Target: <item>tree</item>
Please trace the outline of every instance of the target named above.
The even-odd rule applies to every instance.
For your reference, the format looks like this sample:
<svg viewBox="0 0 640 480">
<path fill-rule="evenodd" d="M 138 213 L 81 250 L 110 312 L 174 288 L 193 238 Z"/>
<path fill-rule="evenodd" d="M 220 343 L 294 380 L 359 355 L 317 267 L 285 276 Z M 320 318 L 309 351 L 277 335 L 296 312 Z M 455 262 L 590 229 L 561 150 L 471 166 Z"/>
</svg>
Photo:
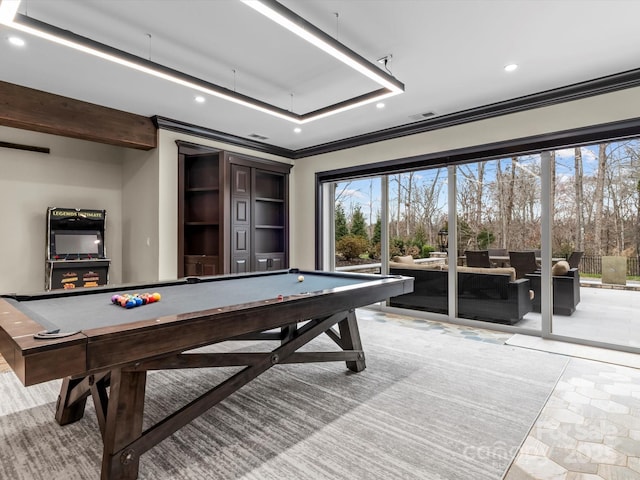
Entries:
<svg viewBox="0 0 640 480">
<path fill-rule="evenodd" d="M 597 255 L 602 255 L 604 251 L 602 247 L 603 220 L 604 202 L 604 193 L 606 166 L 606 162 L 607 158 L 606 151 L 608 144 L 604 143 L 599 145 L 598 154 L 598 165 L 594 201 L 595 207 L 594 230 L 594 246 Z"/>
<path fill-rule="evenodd" d="M 482 250 L 488 249 L 489 246 L 495 241 L 495 237 L 493 233 L 483 228 L 479 233 L 477 237 L 477 244 L 479 249 Z"/>
<path fill-rule="evenodd" d="M 376 245 L 380 243 L 381 241 L 381 220 L 380 216 L 378 216 L 375 223 L 373 233 L 372 240 L 372 244 Z"/>
<path fill-rule="evenodd" d="M 427 238 L 425 230 L 423 225 L 419 224 L 416 228 L 414 233 L 413 236 L 413 241 L 414 245 L 422 249 L 423 245 L 425 245 L 427 241 Z"/>
<path fill-rule="evenodd" d="M 345 214 L 344 209 L 341 203 L 337 203 L 335 210 L 335 240 L 338 241 L 349 233 L 347 224 L 347 220 Z"/>
<path fill-rule="evenodd" d="M 354 209 L 351 221 L 351 227 L 350 231 L 351 235 L 358 236 L 368 240 L 366 221 L 360 206 L 356 205 Z"/>
<path fill-rule="evenodd" d="M 576 227 L 575 250 L 584 251 L 584 214 L 583 191 L 583 169 L 582 152 L 581 147 L 575 147 L 574 174 L 575 199 L 576 215 Z"/>
</svg>

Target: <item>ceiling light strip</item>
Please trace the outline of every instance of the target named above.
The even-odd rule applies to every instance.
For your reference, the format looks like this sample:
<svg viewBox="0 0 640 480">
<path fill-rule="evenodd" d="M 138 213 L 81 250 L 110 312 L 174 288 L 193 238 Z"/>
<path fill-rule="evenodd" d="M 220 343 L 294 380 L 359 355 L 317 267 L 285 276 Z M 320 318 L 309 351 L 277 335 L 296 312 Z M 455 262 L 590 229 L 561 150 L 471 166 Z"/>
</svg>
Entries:
<svg viewBox="0 0 640 480">
<path fill-rule="evenodd" d="M 245 4 L 310 43 L 362 74 L 373 80 L 382 86 L 397 94 L 404 92 L 404 85 L 392 76 L 381 70 L 376 66 L 304 19 L 274 0 L 240 0 Z"/>
<path fill-rule="evenodd" d="M 286 110 L 189 75 L 73 33 L 16 12 L 21 0 L 0 0 L 0 23 L 15 29 L 38 37 L 171 82 L 298 124 L 304 124 L 396 95 L 404 91 L 404 85 L 393 77 L 384 72 L 294 13 L 273 0 L 241 0 L 246 4 L 257 10 L 312 44 L 380 84 L 385 88 L 301 115 Z M 275 17 L 265 12 L 276 12 Z"/>
<path fill-rule="evenodd" d="M 14 18 L 17 13 L 20 4 L 20 0 L 0 0 L 0 24 L 10 25 Z"/>
<path fill-rule="evenodd" d="M 44 39 L 100 58 L 201 92 L 211 95 L 296 123 L 300 122 L 297 115 L 269 104 L 235 92 L 145 59 L 100 43 L 73 33 L 20 14 L 16 14 L 17 21 L 13 21 L 10 26 L 24 32 Z"/>
<path fill-rule="evenodd" d="M 334 114 L 343 112 L 388 98 L 398 94 L 394 92 L 391 92 L 387 89 L 380 89 L 375 91 L 326 107 L 301 115 L 301 122 L 299 123 L 305 124 L 318 119 L 327 117 Z"/>
</svg>

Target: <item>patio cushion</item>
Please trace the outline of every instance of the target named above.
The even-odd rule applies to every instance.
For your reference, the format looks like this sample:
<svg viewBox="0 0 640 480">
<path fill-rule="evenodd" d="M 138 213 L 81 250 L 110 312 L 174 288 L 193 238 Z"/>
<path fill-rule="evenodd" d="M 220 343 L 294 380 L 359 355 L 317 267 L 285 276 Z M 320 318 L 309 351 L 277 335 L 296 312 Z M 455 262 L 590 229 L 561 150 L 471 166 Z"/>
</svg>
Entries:
<svg viewBox="0 0 640 480">
<path fill-rule="evenodd" d="M 401 263 L 406 264 L 415 264 L 414 259 L 411 255 L 407 255 L 405 256 L 394 256 L 392 259 L 393 262 Z"/>
<path fill-rule="evenodd" d="M 568 272 L 570 268 L 569 263 L 566 261 L 558 261 L 552 268 L 552 275 L 555 276 L 559 276 L 566 275 Z"/>
<path fill-rule="evenodd" d="M 512 267 L 483 268 L 481 267 L 468 267 L 460 266 L 456 268 L 458 272 L 480 273 L 487 274 L 506 274 L 510 275 L 511 282 L 516 280 L 516 270 Z"/>
</svg>

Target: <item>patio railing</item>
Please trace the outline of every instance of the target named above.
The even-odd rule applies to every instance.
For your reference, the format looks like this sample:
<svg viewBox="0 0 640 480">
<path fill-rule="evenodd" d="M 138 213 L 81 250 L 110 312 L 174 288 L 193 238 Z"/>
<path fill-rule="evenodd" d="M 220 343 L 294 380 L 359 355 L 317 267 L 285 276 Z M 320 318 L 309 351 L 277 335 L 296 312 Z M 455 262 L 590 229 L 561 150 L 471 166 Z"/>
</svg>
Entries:
<svg viewBox="0 0 640 480">
<path fill-rule="evenodd" d="M 581 260 L 580 265 L 580 272 L 587 274 L 602 275 L 602 257 L 594 255 L 584 255 Z M 627 276 L 640 276 L 640 263 L 638 257 L 627 257 Z"/>
</svg>

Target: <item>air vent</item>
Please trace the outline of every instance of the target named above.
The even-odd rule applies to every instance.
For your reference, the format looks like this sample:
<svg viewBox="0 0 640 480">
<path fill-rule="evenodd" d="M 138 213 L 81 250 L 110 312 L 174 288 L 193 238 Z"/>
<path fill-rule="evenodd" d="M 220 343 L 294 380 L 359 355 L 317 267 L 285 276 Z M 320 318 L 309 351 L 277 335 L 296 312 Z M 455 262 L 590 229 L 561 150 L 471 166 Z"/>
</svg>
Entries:
<svg viewBox="0 0 640 480">
<path fill-rule="evenodd" d="M 426 112 L 424 113 L 416 114 L 408 116 L 413 120 L 420 120 L 434 116 L 436 114 L 433 112 Z"/>
<path fill-rule="evenodd" d="M 248 137 L 258 140 L 267 140 L 268 138 L 268 137 L 261 135 L 253 133 L 251 134 L 249 134 Z"/>
</svg>

